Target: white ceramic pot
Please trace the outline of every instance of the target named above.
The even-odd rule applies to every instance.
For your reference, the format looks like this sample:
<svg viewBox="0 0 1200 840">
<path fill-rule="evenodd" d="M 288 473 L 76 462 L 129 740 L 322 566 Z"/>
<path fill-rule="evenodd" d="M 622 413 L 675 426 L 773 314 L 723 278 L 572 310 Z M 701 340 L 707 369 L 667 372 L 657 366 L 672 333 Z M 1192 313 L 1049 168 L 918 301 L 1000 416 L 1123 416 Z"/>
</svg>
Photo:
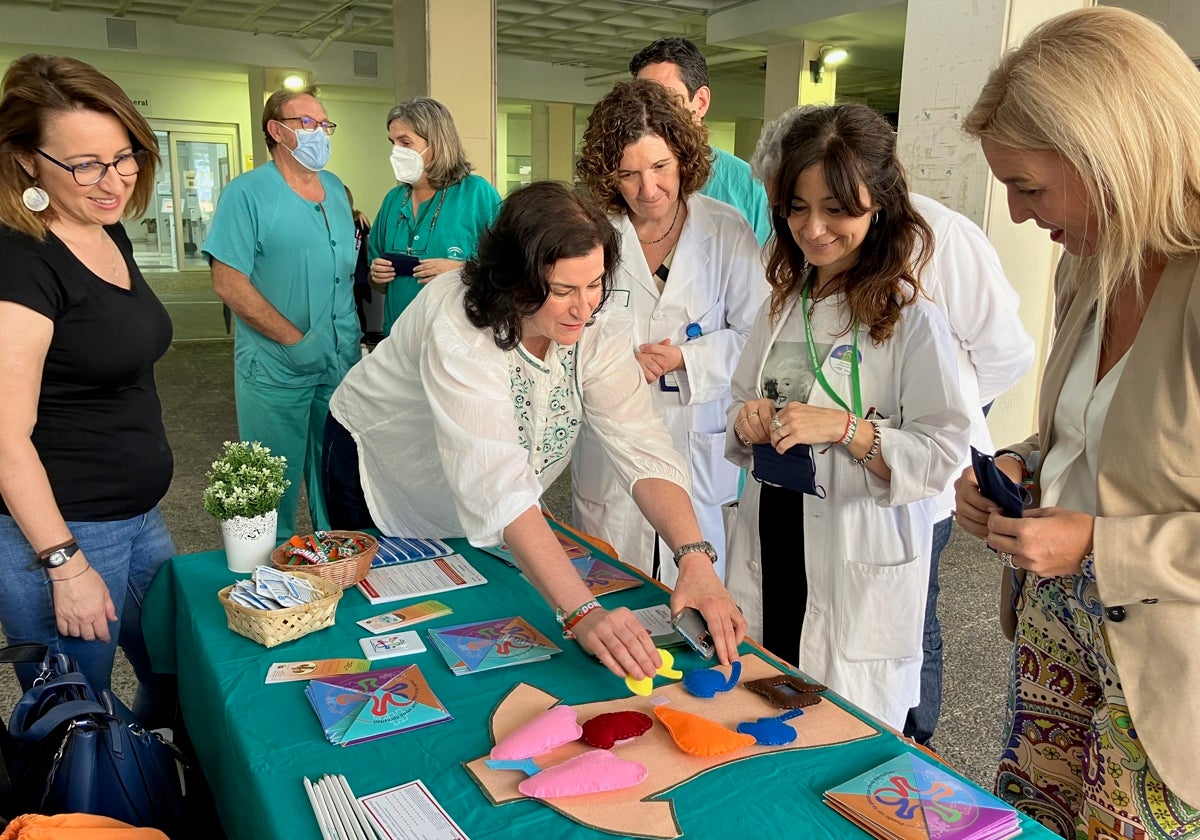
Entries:
<svg viewBox="0 0 1200 840">
<path fill-rule="evenodd" d="M 273 510 L 257 517 L 237 517 L 220 521 L 228 568 L 233 572 L 242 573 L 252 572 L 258 565 L 270 565 L 269 557 L 276 545 L 277 510 Z"/>
</svg>

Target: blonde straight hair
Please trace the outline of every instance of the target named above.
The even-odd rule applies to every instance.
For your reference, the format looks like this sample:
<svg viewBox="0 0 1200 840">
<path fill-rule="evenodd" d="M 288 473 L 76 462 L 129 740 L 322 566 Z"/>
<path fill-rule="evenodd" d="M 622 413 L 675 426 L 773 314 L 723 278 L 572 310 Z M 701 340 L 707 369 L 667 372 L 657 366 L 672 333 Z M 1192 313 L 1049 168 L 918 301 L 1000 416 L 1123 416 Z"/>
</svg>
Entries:
<svg viewBox="0 0 1200 840">
<path fill-rule="evenodd" d="M 1001 58 L 964 123 L 964 130 L 973 137 L 1018 150 L 1049 150 L 1058 153 L 1080 174 L 1087 187 L 1091 210 L 1096 216 L 1099 245 L 1094 257 L 1102 313 L 1124 281 L 1133 283 L 1140 295 L 1142 274 L 1149 257 L 1179 258 L 1200 252 L 1200 71 L 1157 23 L 1121 8 L 1097 7 L 1070 12 L 1048 20 L 1032 31 L 1018 47 Z"/>
<path fill-rule="evenodd" d="M 417 97 L 395 105 L 387 114 L 386 125 L 389 129 L 392 122 L 399 120 L 409 125 L 418 135 L 426 140 L 433 152 L 432 160 L 426 162 L 426 172 L 430 185 L 437 190 L 457 184 L 469 176 L 473 168 L 467 157 L 451 114 L 442 103 L 427 97 Z"/>
</svg>

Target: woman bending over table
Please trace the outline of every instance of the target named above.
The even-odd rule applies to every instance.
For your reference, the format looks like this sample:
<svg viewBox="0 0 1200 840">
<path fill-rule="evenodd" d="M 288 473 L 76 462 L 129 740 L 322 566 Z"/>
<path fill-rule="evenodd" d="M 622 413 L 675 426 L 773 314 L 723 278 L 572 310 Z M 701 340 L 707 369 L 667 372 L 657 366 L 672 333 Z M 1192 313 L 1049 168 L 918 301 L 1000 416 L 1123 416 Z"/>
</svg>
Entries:
<svg viewBox="0 0 1200 840">
<path fill-rule="evenodd" d="M 524 572 L 588 651 L 617 675 L 651 676 L 660 662 L 649 636 L 627 608 L 602 609 L 590 596 L 541 513 L 539 498 L 565 468 L 579 432 L 590 427 L 621 474 L 621 485 L 668 542 L 680 571 L 671 600 L 673 612 L 692 605 L 707 618 L 722 663 L 733 660 L 746 623 L 714 571 L 715 551 L 702 537 L 688 494 L 686 469 L 651 402 L 623 319 L 598 314 L 610 293 L 618 254 L 617 236 L 605 216 L 586 198 L 561 185 L 544 181 L 509 196 L 493 226 L 481 237 L 478 255 L 459 270 L 434 280 L 401 317 L 390 335 L 348 375 L 331 399 L 325 446 L 325 481 L 334 528 L 378 527 L 386 533 L 427 537 L 465 536 L 475 545 L 508 544 Z"/>
<path fill-rule="evenodd" d="M 1006 186 L 1013 222 L 1033 221 L 1066 250 L 1056 276 L 1055 337 L 1042 377 L 1037 434 L 1003 452 L 995 461 L 1015 482 L 1032 476 L 1034 505 L 1020 519 L 1001 516 L 967 472 L 956 482 L 959 525 L 997 550 L 1004 564 L 1001 624 L 1015 641 L 1006 738 L 996 782 L 997 794 L 1065 837 L 1200 837 L 1200 647 L 1200 468 L 1195 428 L 1200 417 L 1200 78 L 1190 59 L 1158 25 L 1128 10 L 1102 7 L 1063 14 L 1040 25 L 994 69 L 963 127 L 979 140 L 993 174 Z"/>
</svg>

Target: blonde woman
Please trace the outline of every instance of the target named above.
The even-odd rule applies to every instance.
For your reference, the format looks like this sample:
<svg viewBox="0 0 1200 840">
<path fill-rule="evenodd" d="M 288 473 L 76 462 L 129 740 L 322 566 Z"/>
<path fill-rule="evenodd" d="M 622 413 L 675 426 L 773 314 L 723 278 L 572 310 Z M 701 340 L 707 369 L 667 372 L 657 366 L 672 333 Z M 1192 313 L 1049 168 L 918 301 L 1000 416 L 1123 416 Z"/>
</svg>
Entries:
<svg viewBox="0 0 1200 840">
<path fill-rule="evenodd" d="M 994 548 L 1008 567 L 1001 620 L 1015 644 L 1007 737 L 996 782 L 999 795 L 1066 837 L 1194 837 L 1200 835 L 1200 778 L 1194 766 L 1200 747 L 1200 654 L 1195 643 L 1200 620 L 1200 487 L 1195 427 L 1200 406 L 1200 73 L 1161 27 L 1129 11 L 1103 7 L 1068 13 L 1042 24 L 992 72 L 964 127 L 979 140 L 993 174 L 1005 185 L 1014 222 L 1033 221 L 1066 250 L 1056 278 L 1055 339 L 1042 379 L 1037 434 L 1003 452 L 996 462 L 1013 479 L 1033 478 L 1034 506 L 1020 519 L 1002 517 L 965 472 L 957 484 L 958 522 Z"/>
</svg>

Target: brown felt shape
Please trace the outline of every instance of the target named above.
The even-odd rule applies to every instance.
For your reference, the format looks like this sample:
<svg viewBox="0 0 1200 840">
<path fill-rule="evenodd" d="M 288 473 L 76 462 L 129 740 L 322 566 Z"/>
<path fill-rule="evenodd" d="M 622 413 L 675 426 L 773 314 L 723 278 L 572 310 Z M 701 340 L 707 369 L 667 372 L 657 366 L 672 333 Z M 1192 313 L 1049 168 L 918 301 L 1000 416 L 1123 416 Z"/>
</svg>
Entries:
<svg viewBox="0 0 1200 840">
<path fill-rule="evenodd" d="M 657 706 L 653 711 L 668 730 L 679 749 L 693 756 L 706 757 L 719 756 L 755 744 L 756 740 L 753 736 L 734 732 L 713 721 L 695 714 L 675 710 L 665 706 Z"/>
<path fill-rule="evenodd" d="M 743 687 L 763 696 L 776 707 L 782 709 L 806 708 L 815 705 L 822 700 L 818 693 L 827 690 L 826 686 L 808 682 L 797 676 L 788 674 L 779 675 L 742 683 Z"/>
</svg>

